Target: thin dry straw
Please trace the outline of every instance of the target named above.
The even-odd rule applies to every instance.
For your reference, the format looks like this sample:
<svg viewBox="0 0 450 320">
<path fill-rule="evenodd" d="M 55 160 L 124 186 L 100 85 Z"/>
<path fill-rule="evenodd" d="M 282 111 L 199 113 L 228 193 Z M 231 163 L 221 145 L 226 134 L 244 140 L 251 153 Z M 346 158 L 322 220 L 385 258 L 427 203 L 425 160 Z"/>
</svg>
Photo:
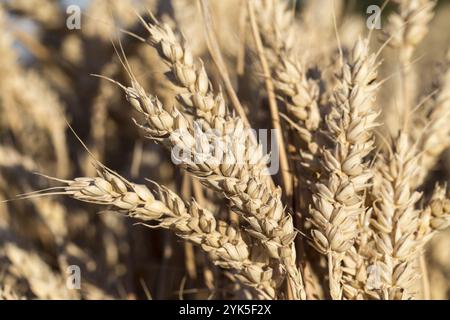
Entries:
<svg viewBox="0 0 450 320">
<path fill-rule="evenodd" d="M 287 106 L 288 115 L 295 121 L 295 125 L 290 119 L 286 119 L 296 131 L 301 142 L 299 149 L 303 167 L 310 171 L 316 172 L 319 166 L 314 163 L 314 155 L 318 151 L 318 146 L 314 135 L 319 126 L 320 120 L 320 115 L 317 101 L 319 97 L 319 88 L 317 84 L 306 77 L 304 69 L 301 66 L 289 40 L 296 31 L 292 13 L 288 15 L 288 9 L 286 4 L 281 1 L 274 1 L 270 2 L 261 2 L 258 8 L 258 23 L 263 31 L 261 35 L 266 51 L 271 59 L 268 59 L 273 78 L 273 82 L 275 91 L 279 97 Z M 280 113 L 280 117 L 287 118 Z"/>
<path fill-rule="evenodd" d="M 238 114 L 245 123 L 246 127 L 250 128 L 251 126 L 249 122 L 243 107 L 240 102 L 231 83 L 230 78 L 217 41 L 214 31 L 211 15 L 208 4 L 208 1 L 204 0 L 198 0 L 197 2 L 199 7 L 200 7 L 203 18 L 208 48 L 221 76 L 228 94 L 234 107 Z"/>
<path fill-rule="evenodd" d="M 258 55 L 261 65 L 263 71 L 263 75 L 269 102 L 270 111 L 272 119 L 272 124 L 276 130 L 277 142 L 279 150 L 280 160 L 280 168 L 283 181 L 283 185 L 288 198 L 292 197 L 293 193 L 292 177 L 291 177 L 287 155 L 282 130 L 280 123 L 279 113 L 276 101 L 274 85 L 270 74 L 270 70 L 262 42 L 255 16 L 255 12 L 253 0 L 249 0 L 247 5 L 253 37 L 257 48 Z"/>
</svg>

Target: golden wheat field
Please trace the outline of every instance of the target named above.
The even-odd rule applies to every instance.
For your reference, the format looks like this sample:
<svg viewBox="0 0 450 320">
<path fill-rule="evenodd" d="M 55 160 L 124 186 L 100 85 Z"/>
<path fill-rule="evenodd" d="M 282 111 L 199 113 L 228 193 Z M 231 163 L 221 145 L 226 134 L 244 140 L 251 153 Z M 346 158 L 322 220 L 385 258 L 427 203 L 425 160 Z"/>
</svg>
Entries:
<svg viewBox="0 0 450 320">
<path fill-rule="evenodd" d="M 331 0 L 73 0 L 4 0 L 0 2 L 0 218 L 0 299 L 140 299 L 397 300 L 450 298 L 450 37 L 450 2 L 427 0 L 357 1 Z"/>
</svg>

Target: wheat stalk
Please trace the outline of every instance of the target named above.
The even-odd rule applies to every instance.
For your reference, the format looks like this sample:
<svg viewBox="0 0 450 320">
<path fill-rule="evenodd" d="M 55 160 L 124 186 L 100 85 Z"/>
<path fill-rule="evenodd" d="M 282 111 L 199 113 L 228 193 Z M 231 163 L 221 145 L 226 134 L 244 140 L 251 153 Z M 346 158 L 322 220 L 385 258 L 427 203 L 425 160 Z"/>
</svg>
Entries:
<svg viewBox="0 0 450 320">
<path fill-rule="evenodd" d="M 249 15 L 253 38 L 257 49 L 258 56 L 261 66 L 263 74 L 267 95 L 269 102 L 269 108 L 271 116 L 273 128 L 275 129 L 277 144 L 279 149 L 280 167 L 283 184 L 287 198 L 290 199 L 293 194 L 293 189 L 292 176 L 290 175 L 289 162 L 287 156 L 284 139 L 282 132 L 278 107 L 276 101 L 274 85 L 271 78 L 269 65 L 263 45 L 258 27 L 256 22 L 254 4 L 253 0 L 250 0 L 247 7 Z"/>
</svg>

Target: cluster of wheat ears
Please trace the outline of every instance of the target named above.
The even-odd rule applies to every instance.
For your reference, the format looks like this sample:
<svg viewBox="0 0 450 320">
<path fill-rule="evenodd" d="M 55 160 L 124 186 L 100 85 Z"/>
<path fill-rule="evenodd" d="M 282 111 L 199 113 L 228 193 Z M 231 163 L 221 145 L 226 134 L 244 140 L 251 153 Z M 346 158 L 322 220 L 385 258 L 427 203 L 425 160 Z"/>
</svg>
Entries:
<svg viewBox="0 0 450 320">
<path fill-rule="evenodd" d="M 193 1 L 144 1 L 138 9 L 129 1 L 93 0 L 83 17 L 80 31 L 63 31 L 64 19 L 57 2 L 7 1 L 0 9 L 0 51 L 0 111 L 0 201 L 0 262 L 0 298 L 100 298 L 137 297 L 141 288 L 148 297 L 171 298 L 169 291 L 179 284 L 178 296 L 205 297 L 199 288 L 206 286 L 211 297 L 262 299 L 397 299 L 430 298 L 430 272 L 424 251 L 431 239 L 450 224 L 450 196 L 445 177 L 436 177 L 443 156 L 450 143 L 450 54 L 432 54 L 440 65 L 429 86 L 416 67 L 416 50 L 427 34 L 437 4 L 432 0 L 388 1 L 381 5 L 381 30 L 367 28 L 364 16 L 346 14 L 344 1 L 307 1 L 298 9 L 292 1 L 273 0 Z M 42 28 L 40 41 L 15 27 L 9 15 L 28 18 Z M 81 292 L 65 288 L 65 267 L 75 264 L 81 266 Z M 270 155 L 250 128 L 275 128 Z M 145 270 L 158 261 L 159 284 L 145 283 Z M 33 62 L 23 63 L 13 45 L 17 39 L 30 54 Z M 170 267 L 179 260 L 185 276 L 174 285 Z M 141 226 L 168 230 L 149 239 Z M 148 250 L 159 245 L 160 256 L 148 259 Z M 384 57 L 390 54 L 391 66 L 382 72 Z M 73 203 L 60 194 L 95 206 Z M 273 173 L 268 166 L 279 162 L 279 170 Z M 99 206 L 113 212 L 96 215 Z M 172 162 L 175 151 L 184 155 Z M 68 120 L 75 132 L 67 134 Z M 448 241 L 439 248 L 448 252 Z M 136 229 L 141 238 L 131 238 Z M 158 146 L 147 146 L 148 139 Z"/>
</svg>

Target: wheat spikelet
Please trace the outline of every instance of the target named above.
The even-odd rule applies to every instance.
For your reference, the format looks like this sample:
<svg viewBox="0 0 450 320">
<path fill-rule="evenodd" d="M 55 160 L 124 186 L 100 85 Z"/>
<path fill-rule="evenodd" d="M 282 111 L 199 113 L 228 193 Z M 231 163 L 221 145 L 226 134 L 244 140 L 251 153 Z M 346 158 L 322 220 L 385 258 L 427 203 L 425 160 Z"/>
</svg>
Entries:
<svg viewBox="0 0 450 320">
<path fill-rule="evenodd" d="M 277 60 L 277 55 L 281 55 L 283 52 L 290 51 L 294 48 L 295 42 L 295 31 L 296 31 L 293 13 L 288 7 L 289 4 L 285 2 L 277 0 L 264 0 L 256 3 L 255 10 L 257 14 L 257 21 L 263 44 L 269 50 L 268 54 L 268 58 L 274 62 Z"/>
<path fill-rule="evenodd" d="M 274 77 L 276 89 L 287 105 L 287 109 L 289 114 L 299 127 L 295 127 L 299 134 L 300 138 L 306 145 L 308 150 L 312 153 L 316 153 L 318 147 L 314 140 L 313 134 L 319 128 L 320 118 L 319 108 L 317 102 L 319 94 L 319 89 L 316 82 L 306 77 L 305 72 L 305 68 L 300 66 L 299 62 L 289 58 L 285 55 L 286 58 L 280 58 Z"/>
<path fill-rule="evenodd" d="M 431 211 L 430 225 L 433 231 L 445 230 L 450 224 L 450 204 L 448 196 L 449 195 L 445 196 L 445 188 L 437 189 L 429 206 L 429 210 Z"/>
<path fill-rule="evenodd" d="M 450 225 L 450 201 L 448 191 L 446 191 L 446 187 L 437 185 L 435 189 L 428 205 L 421 211 L 417 237 L 420 242 L 423 247 L 436 233 L 445 229 Z"/>
</svg>

